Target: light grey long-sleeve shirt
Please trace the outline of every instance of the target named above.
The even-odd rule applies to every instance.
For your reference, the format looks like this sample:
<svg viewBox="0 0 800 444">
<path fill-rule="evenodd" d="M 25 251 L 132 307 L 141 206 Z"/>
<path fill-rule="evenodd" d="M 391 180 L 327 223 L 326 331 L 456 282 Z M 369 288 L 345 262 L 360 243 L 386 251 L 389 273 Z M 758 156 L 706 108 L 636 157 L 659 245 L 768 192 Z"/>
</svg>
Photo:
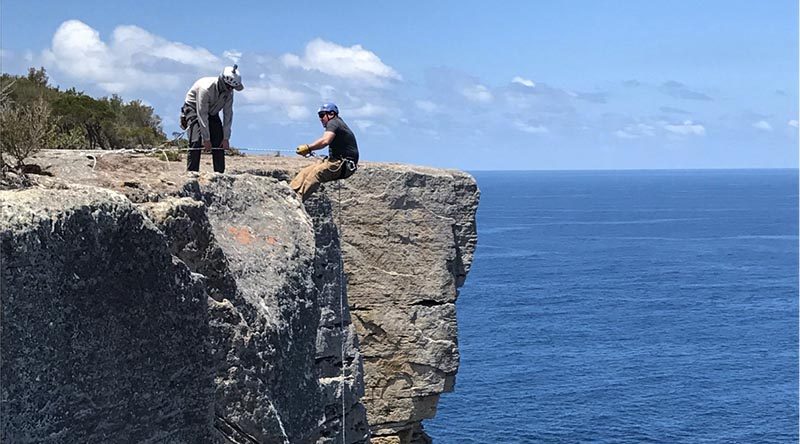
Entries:
<svg viewBox="0 0 800 444">
<path fill-rule="evenodd" d="M 233 90 L 226 87 L 218 77 L 205 77 L 196 81 L 189 90 L 186 95 L 185 102 L 195 106 L 202 139 L 205 141 L 210 141 L 210 134 L 208 124 L 208 116 L 223 112 L 223 139 L 230 140 L 233 112 Z"/>
</svg>

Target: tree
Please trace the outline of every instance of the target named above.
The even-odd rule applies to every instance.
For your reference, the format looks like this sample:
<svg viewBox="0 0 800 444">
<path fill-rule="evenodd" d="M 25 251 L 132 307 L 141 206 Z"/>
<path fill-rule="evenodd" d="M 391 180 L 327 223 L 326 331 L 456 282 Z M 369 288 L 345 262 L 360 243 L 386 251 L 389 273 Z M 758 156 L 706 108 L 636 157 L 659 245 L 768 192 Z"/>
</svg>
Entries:
<svg viewBox="0 0 800 444">
<path fill-rule="evenodd" d="M 15 104 L 15 110 L 27 109 L 42 100 L 49 105 L 49 123 L 56 126 L 53 146 L 57 148 L 122 148 L 156 146 L 166 141 L 166 137 L 162 130 L 160 117 L 154 113 L 153 108 L 138 100 L 133 100 L 127 103 L 118 95 L 96 99 L 73 88 L 63 91 L 49 85 L 49 80 L 45 68 L 29 68 L 27 76 L 14 76 L 7 74 L 0 75 L 0 87 L 8 87 L 3 102 Z"/>
<path fill-rule="evenodd" d="M 0 78 L 0 166 L 4 172 L 9 168 L 21 170 L 26 159 L 40 150 L 52 147 L 56 131 L 49 104 L 45 98 L 47 90 L 47 77 L 43 68 L 37 70 L 30 68 L 28 78 L 13 77 L 3 74 Z"/>
<path fill-rule="evenodd" d="M 105 129 L 111 148 L 126 148 L 134 146 L 144 147 L 158 145 L 165 141 L 166 137 L 161 129 L 161 120 L 154 112 L 153 108 L 145 105 L 140 100 L 133 100 L 126 104 L 119 96 L 113 95 L 109 98 L 103 98 L 114 115 L 114 119 L 111 125 Z"/>
<path fill-rule="evenodd" d="M 12 76 L 4 73 L 0 78 L 0 83 L 4 85 L 13 85 L 9 91 L 8 99 L 21 106 L 26 106 L 31 104 L 40 98 L 42 98 L 51 103 L 58 93 L 57 89 L 48 86 L 47 82 L 49 81 L 45 69 L 41 68 L 37 70 L 31 67 L 27 76 Z"/>
<path fill-rule="evenodd" d="M 4 105 L 0 113 L 0 154 L 0 161 L 4 170 L 8 167 L 20 169 L 24 166 L 24 160 L 42 149 L 51 148 L 56 130 L 51 118 L 50 105 L 41 98 L 31 104 L 23 105 Z"/>
<path fill-rule="evenodd" d="M 114 115 L 107 102 L 97 100 L 73 89 L 70 89 L 56 99 L 53 104 L 54 112 L 59 118 L 59 125 L 62 131 L 68 132 L 76 127 L 83 127 L 88 144 L 90 149 L 109 147 L 108 137 L 104 137 L 104 126 L 109 125 L 113 119 Z"/>
<path fill-rule="evenodd" d="M 49 79 L 47 75 L 44 67 L 40 67 L 37 71 L 34 67 L 29 68 L 27 79 L 32 83 L 39 86 L 44 88 L 48 87 L 48 83 Z"/>
</svg>

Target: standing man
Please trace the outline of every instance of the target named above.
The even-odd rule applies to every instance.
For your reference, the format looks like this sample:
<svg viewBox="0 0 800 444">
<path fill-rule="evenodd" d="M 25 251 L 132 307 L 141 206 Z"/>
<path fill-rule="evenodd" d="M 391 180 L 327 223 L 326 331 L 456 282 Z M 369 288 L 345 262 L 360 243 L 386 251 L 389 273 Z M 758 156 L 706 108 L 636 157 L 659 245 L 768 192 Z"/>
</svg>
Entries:
<svg viewBox="0 0 800 444">
<path fill-rule="evenodd" d="M 358 147 L 355 136 L 348 126 L 339 116 L 338 107 L 333 103 L 325 103 L 318 109 L 318 116 L 322 125 L 325 129 L 322 136 L 311 144 L 299 145 L 296 150 L 297 154 L 307 156 L 316 150 L 329 146 L 329 156 L 320 162 L 303 168 L 292 181 L 290 185 L 301 197 L 304 202 L 322 183 L 346 178 L 350 176 L 356 171 L 359 157 Z"/>
<path fill-rule="evenodd" d="M 204 77 L 196 81 L 188 91 L 181 112 L 181 121 L 185 120 L 190 149 L 187 158 L 187 171 L 198 171 L 201 153 L 200 148 L 206 153 L 212 152 L 214 172 L 223 173 L 225 168 L 225 151 L 230 148 L 229 141 L 231 134 L 231 127 L 233 116 L 233 90 L 241 91 L 243 86 L 237 65 L 225 67 L 221 75 L 217 77 Z M 224 123 L 220 119 L 219 114 L 221 110 L 224 115 Z"/>
</svg>

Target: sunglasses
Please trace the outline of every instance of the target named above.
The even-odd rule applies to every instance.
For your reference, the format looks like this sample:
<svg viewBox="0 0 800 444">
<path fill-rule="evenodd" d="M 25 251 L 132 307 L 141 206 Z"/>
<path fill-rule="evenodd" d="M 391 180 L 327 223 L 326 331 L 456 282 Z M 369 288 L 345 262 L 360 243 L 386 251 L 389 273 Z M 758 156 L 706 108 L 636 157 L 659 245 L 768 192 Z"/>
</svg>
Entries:
<svg viewBox="0 0 800 444">
<path fill-rule="evenodd" d="M 319 112 L 318 115 L 319 118 L 321 118 L 327 115 L 327 113 L 325 112 Z"/>
</svg>

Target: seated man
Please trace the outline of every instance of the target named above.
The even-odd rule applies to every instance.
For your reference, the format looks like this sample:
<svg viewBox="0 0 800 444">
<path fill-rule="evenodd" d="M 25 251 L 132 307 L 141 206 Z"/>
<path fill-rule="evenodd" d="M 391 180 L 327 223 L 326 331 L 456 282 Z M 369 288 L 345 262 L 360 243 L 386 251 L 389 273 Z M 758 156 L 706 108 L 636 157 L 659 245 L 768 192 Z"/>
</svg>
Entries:
<svg viewBox="0 0 800 444">
<path fill-rule="evenodd" d="M 292 181 L 290 185 L 301 197 L 304 202 L 312 193 L 318 189 L 321 183 L 347 178 L 355 172 L 359 157 L 358 147 L 354 134 L 339 116 L 338 107 L 332 103 L 325 103 L 318 109 L 318 116 L 325 130 L 322 136 L 311 144 L 304 144 L 297 147 L 296 152 L 301 155 L 307 156 L 316 150 L 329 146 L 329 157 L 318 163 L 303 168 Z"/>
</svg>

